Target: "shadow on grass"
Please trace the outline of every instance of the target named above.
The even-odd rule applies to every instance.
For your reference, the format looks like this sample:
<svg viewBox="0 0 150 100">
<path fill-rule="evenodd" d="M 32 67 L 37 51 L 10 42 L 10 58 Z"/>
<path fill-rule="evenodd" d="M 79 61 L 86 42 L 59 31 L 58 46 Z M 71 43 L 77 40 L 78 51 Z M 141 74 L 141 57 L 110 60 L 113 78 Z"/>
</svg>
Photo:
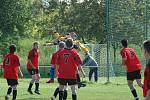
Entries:
<svg viewBox="0 0 150 100">
<path fill-rule="evenodd" d="M 27 98 L 17 99 L 18 100 L 50 100 L 50 98 L 37 98 L 29 97 L 25 97 Z"/>
</svg>

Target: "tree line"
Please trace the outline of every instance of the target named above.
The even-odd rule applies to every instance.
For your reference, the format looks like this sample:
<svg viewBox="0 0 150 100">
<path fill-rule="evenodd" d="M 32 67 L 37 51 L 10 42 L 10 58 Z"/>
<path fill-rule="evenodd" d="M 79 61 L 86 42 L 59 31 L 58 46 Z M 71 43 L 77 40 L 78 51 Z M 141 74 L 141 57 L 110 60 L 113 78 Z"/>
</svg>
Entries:
<svg viewBox="0 0 150 100">
<path fill-rule="evenodd" d="M 118 44 L 120 40 L 124 37 L 128 38 L 132 43 L 139 45 L 144 38 L 144 27 L 145 9 L 144 0 L 110 0 L 109 4 L 110 5 L 106 5 L 106 0 L 83 0 L 83 2 L 79 2 L 79 0 L 60 0 L 62 1 L 56 0 L 46 0 L 49 6 L 42 2 L 45 0 L 1 0 L 0 3 L 0 42 L 1 50 L 8 46 L 11 43 L 17 43 L 20 39 L 27 38 L 31 38 L 42 39 L 48 37 L 52 32 L 56 31 L 64 34 L 68 32 L 76 32 L 80 40 L 85 43 L 89 42 L 94 43 L 105 43 L 108 41 L 107 36 L 108 35 L 105 31 L 105 23 L 106 13 L 109 13 L 109 31 L 109 35 L 111 35 L 110 42 L 111 40 L 113 48 L 118 48 Z M 109 12 L 105 10 L 107 6 L 109 6 Z M 150 14 L 149 10 L 148 9 L 148 15 Z M 149 9 L 149 4 L 147 8 Z"/>
</svg>

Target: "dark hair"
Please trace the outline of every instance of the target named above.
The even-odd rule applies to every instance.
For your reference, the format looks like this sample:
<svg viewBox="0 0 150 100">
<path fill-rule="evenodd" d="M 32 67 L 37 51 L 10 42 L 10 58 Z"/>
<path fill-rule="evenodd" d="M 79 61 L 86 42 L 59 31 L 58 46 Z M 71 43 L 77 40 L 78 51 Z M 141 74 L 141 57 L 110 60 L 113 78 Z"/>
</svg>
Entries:
<svg viewBox="0 0 150 100">
<path fill-rule="evenodd" d="M 60 42 L 59 43 L 59 48 L 64 48 L 65 47 L 65 43 L 62 41 Z"/>
<path fill-rule="evenodd" d="M 122 41 L 121 39 L 121 43 L 123 47 L 127 47 L 128 45 L 128 40 L 127 39 L 123 39 Z"/>
<path fill-rule="evenodd" d="M 65 43 L 66 43 L 66 47 L 69 48 L 73 47 L 73 40 L 71 39 L 67 39 Z"/>
<path fill-rule="evenodd" d="M 39 43 L 37 41 L 33 43 L 33 46 L 39 45 Z"/>
<path fill-rule="evenodd" d="M 150 53 L 150 40 L 146 40 L 145 42 L 144 40 L 143 46 L 145 50 L 149 53 Z"/>
<path fill-rule="evenodd" d="M 16 50 L 16 46 L 17 45 L 13 44 L 9 46 L 9 49 L 10 53 L 14 53 Z"/>
</svg>

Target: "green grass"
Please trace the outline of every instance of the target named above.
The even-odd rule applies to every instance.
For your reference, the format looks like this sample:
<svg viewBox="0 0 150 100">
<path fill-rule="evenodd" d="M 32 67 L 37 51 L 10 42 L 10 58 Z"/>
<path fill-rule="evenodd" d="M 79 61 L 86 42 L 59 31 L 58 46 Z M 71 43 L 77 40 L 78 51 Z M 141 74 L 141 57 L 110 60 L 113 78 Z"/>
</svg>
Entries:
<svg viewBox="0 0 150 100">
<path fill-rule="evenodd" d="M 87 87 L 79 89 L 78 92 L 78 100 L 133 100 L 133 98 L 127 85 L 126 86 L 126 82 L 125 77 L 121 78 L 120 77 L 118 78 L 111 78 L 111 81 L 112 83 L 105 85 L 105 78 L 101 78 L 98 83 L 89 83 L 88 81 Z M 30 79 L 19 79 L 18 92 L 17 100 L 50 100 L 50 98 L 52 95 L 55 89 L 58 85 L 57 83 L 52 84 L 48 84 L 44 83 L 49 79 L 41 79 L 40 87 L 41 95 L 35 95 L 37 94 L 31 95 L 30 95 L 26 92 L 28 85 Z M 6 80 L 4 79 L 0 79 L 0 100 L 4 100 L 4 97 L 7 91 L 8 85 L 7 87 Z M 142 91 L 137 85 L 135 86 L 139 95 L 141 100 L 143 99 L 142 95 Z M 68 88 L 69 92 L 68 95 L 68 99 L 66 100 L 71 100 L 71 93 L 70 88 Z M 58 98 L 56 99 L 58 100 Z"/>
</svg>

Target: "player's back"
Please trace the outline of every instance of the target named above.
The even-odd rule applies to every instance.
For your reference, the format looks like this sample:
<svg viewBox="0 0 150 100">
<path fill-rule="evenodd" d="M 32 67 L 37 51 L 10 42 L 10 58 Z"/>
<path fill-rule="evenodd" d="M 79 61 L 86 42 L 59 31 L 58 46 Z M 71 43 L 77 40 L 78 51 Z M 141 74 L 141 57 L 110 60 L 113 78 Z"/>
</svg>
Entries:
<svg viewBox="0 0 150 100">
<path fill-rule="evenodd" d="M 53 53 L 52 56 L 50 63 L 51 64 L 55 66 L 57 61 L 56 62 L 57 58 L 57 57 L 60 51 L 64 50 L 62 49 L 60 50 L 59 50 Z"/>
<path fill-rule="evenodd" d="M 82 62 L 79 56 L 76 52 L 75 50 L 71 49 L 65 49 L 61 51 L 60 51 L 58 55 L 58 58 L 57 63 L 59 66 L 58 73 L 59 71 L 58 77 L 61 78 L 72 79 L 76 79 L 76 74 L 77 66 L 82 63 Z"/>
<path fill-rule="evenodd" d="M 10 53 L 8 54 L 4 57 L 3 65 L 4 67 L 4 77 L 7 78 L 17 79 L 18 77 L 18 67 L 20 64 L 18 56 L 15 54 Z"/>
<path fill-rule="evenodd" d="M 139 60 L 137 56 L 135 51 L 133 50 L 135 49 L 129 48 L 124 48 L 122 52 L 125 52 L 127 58 L 126 63 L 126 64 L 128 68 L 129 73 L 130 72 L 134 71 L 139 70 L 141 69 L 141 65 Z"/>
<path fill-rule="evenodd" d="M 15 54 L 10 53 L 6 55 L 5 55 L 3 63 L 4 67 L 17 66 L 18 66 L 18 62 L 17 59 L 18 61 L 18 56 Z"/>
</svg>

